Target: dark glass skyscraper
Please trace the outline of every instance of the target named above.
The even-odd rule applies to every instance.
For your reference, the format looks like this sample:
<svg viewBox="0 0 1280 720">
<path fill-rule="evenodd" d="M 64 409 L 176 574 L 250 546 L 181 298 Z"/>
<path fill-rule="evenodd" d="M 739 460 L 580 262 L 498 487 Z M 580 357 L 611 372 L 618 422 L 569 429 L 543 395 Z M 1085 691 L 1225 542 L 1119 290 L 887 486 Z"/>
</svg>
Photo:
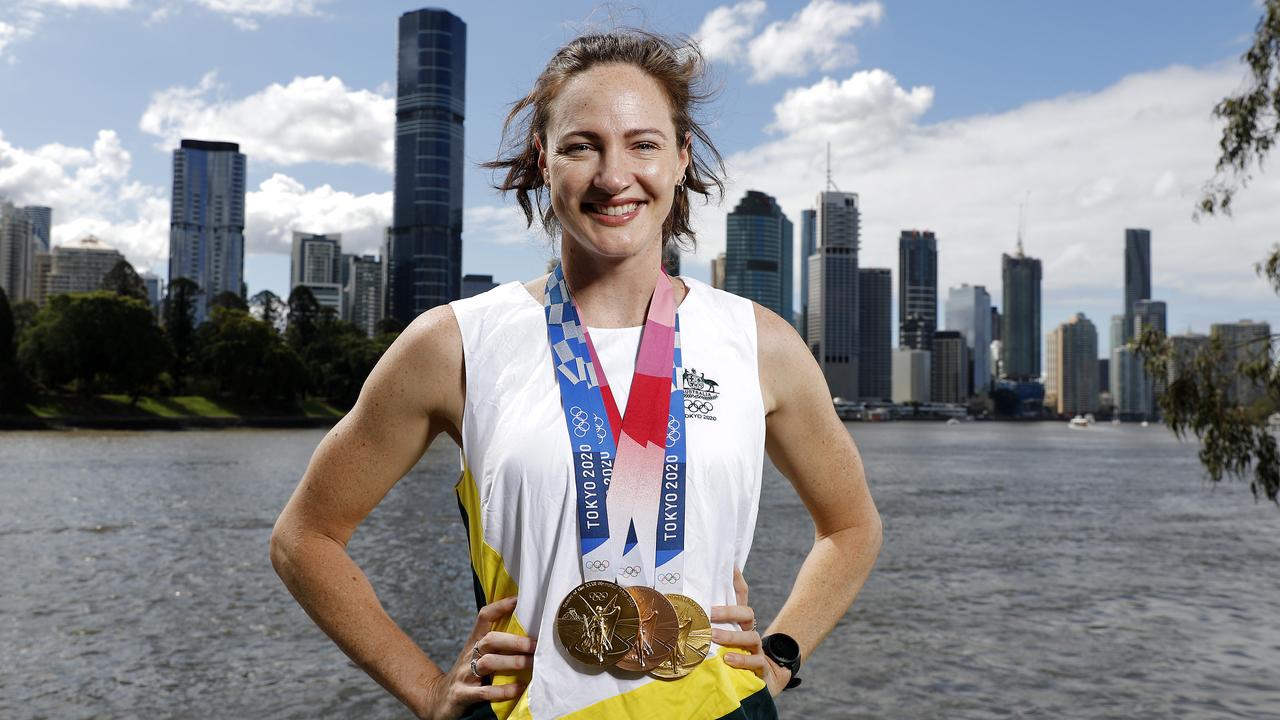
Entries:
<svg viewBox="0 0 1280 720">
<path fill-rule="evenodd" d="M 899 241 L 899 347 L 931 351 L 934 334 L 937 328 L 937 248 L 935 234 L 930 231 L 902 230 Z"/>
<path fill-rule="evenodd" d="M 1133 338 L 1134 319 L 1133 308 L 1137 301 L 1151 299 L 1151 257 L 1150 230 L 1129 228 L 1125 230 L 1125 264 L 1124 307 L 1125 323 L 1123 340 L 1127 341 Z"/>
<path fill-rule="evenodd" d="M 230 292 L 243 297 L 246 158 L 236 143 L 184 139 L 173 154 L 173 184 L 171 204 L 171 230 L 168 284 L 182 276 L 196 283 L 201 291 L 196 303 L 195 321 L 198 325 L 209 317 L 209 302 L 221 292 Z"/>
<path fill-rule="evenodd" d="M 792 313 L 792 267 L 793 227 L 773 197 L 750 189 L 734 210 L 727 215 L 725 287 L 727 291 L 752 300 L 771 310 L 790 323 L 795 322 Z"/>
<path fill-rule="evenodd" d="M 1039 378 L 1041 367 L 1041 345 L 1040 338 L 1041 316 L 1041 263 L 1039 259 L 1025 256 L 1020 249 L 1016 256 L 1002 255 L 1003 300 L 1001 360 L 1005 377 L 1017 380 L 1034 380 Z"/>
<path fill-rule="evenodd" d="M 815 251 L 817 245 L 816 232 L 816 210 L 810 209 L 801 210 L 800 257 L 800 296 L 801 310 L 800 329 L 802 337 L 808 337 L 807 325 L 808 321 L 809 289 L 809 258 Z"/>
<path fill-rule="evenodd" d="M 463 185 L 463 152 L 465 101 L 466 26 L 458 17 L 444 10 L 425 9 L 406 13 L 398 19 L 398 70 L 393 223 L 386 238 L 387 314 L 407 323 L 426 310 L 461 297 Z"/>
<path fill-rule="evenodd" d="M 859 334 L 858 357 L 858 393 L 861 400 L 890 400 L 892 395 L 892 287 L 891 270 L 887 268 L 858 268 L 858 330 Z"/>
<path fill-rule="evenodd" d="M 807 342 L 825 377 L 832 397 L 853 400 L 861 396 L 858 389 L 859 332 L 858 321 L 858 255 L 860 240 L 860 214 L 858 194 L 824 190 L 817 196 L 816 231 L 817 246 L 809 259 L 809 292 L 806 328 Z"/>
</svg>

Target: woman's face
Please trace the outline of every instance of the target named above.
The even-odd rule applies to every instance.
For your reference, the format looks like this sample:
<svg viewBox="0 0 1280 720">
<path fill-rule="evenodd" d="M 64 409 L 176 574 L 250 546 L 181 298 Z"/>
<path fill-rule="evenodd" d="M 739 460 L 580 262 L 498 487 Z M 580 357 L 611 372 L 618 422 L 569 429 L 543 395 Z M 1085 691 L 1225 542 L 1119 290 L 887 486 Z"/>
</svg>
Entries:
<svg viewBox="0 0 1280 720">
<path fill-rule="evenodd" d="M 569 78 L 551 104 L 546 139 L 538 161 L 551 191 L 552 206 L 564 232 L 564 242 L 575 242 L 590 253 L 621 259 L 648 250 L 660 252 L 663 223 L 670 213 L 677 181 L 681 182 L 689 160 L 687 143 L 677 137 L 668 100 L 659 83 L 637 67 L 628 64 L 599 65 Z"/>
</svg>

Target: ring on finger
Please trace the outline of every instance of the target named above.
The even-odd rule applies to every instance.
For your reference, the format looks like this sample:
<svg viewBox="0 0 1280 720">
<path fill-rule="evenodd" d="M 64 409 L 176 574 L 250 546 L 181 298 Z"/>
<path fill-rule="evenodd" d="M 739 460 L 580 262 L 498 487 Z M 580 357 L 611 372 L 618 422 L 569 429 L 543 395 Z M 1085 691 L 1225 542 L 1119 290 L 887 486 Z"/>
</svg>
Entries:
<svg viewBox="0 0 1280 720">
<path fill-rule="evenodd" d="M 478 657 L 473 657 L 470 662 L 470 666 L 471 672 L 475 677 L 480 678 L 484 677 L 478 670 L 477 664 L 479 659 Z"/>
<path fill-rule="evenodd" d="M 472 652 L 472 660 L 478 660 L 483 654 L 478 647 L 479 643 L 478 641 L 473 645 Z"/>
</svg>

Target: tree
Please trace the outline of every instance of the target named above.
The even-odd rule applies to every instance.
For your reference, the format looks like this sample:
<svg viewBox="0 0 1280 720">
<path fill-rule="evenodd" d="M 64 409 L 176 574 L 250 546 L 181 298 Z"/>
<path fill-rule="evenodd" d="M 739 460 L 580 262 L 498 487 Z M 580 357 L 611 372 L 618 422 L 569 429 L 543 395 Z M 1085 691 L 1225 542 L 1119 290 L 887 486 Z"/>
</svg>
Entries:
<svg viewBox="0 0 1280 720">
<path fill-rule="evenodd" d="M 175 392 L 181 392 L 187 379 L 194 345 L 196 303 L 201 292 L 200 287 L 193 281 L 184 277 L 177 277 L 169 284 L 162 311 L 164 329 L 172 347 L 172 365 L 170 373 L 174 383 Z"/>
<path fill-rule="evenodd" d="M 156 323 L 149 304 L 141 300 L 99 290 L 91 293 L 72 293 L 53 296 L 37 315 L 34 324 L 25 334 L 18 355 L 21 366 L 33 377 L 49 388 L 58 388 L 71 383 L 81 393 L 116 391 L 128 393 L 135 401 L 157 378 L 170 361 L 170 346 Z"/>
<path fill-rule="evenodd" d="M 1275 434 L 1268 429 L 1268 414 L 1280 407 L 1280 370 L 1271 362 L 1275 334 L 1263 339 L 1266 352 L 1233 364 L 1229 360 L 1238 348 L 1226 347 L 1222 339 L 1213 336 L 1199 351 L 1180 358 L 1172 341 L 1150 327 L 1132 343 L 1152 377 L 1171 379 L 1157 399 L 1165 423 L 1179 438 L 1193 433 L 1200 441 L 1199 458 L 1213 481 L 1220 482 L 1224 476 L 1251 477 L 1248 484 L 1255 498 L 1261 495 L 1280 505 L 1280 455 Z M 1280 0 L 1266 0 L 1252 43 L 1242 58 L 1249 68 L 1250 79 L 1240 93 L 1226 97 L 1212 110 L 1215 117 L 1226 121 L 1219 144 L 1220 156 L 1193 217 L 1231 214 L 1233 195 L 1248 184 L 1251 167 L 1261 165 L 1280 133 Z M 1264 391 L 1265 397 L 1259 408 L 1241 407 L 1227 389 L 1240 376 Z M 1280 245 L 1275 245 L 1269 257 L 1254 266 L 1280 294 Z"/>
<path fill-rule="evenodd" d="M 14 339 L 15 347 L 19 343 L 24 332 L 34 321 L 35 316 L 39 308 L 33 301 L 26 300 L 11 304 L 11 308 L 14 325 Z"/>
<path fill-rule="evenodd" d="M 292 348 L 305 358 L 307 348 L 314 338 L 317 326 L 322 316 L 321 307 L 310 289 L 304 285 L 297 285 L 291 292 L 288 301 L 288 315 L 286 333 L 286 338 Z"/>
<path fill-rule="evenodd" d="M 150 298 L 144 282 L 136 272 L 134 268 L 128 261 L 121 259 L 113 266 L 103 278 L 100 288 L 127 297 L 132 297 L 150 303 Z"/>
<path fill-rule="evenodd" d="M 251 317 L 247 311 L 215 306 L 209 321 L 201 325 L 196 334 L 195 366 L 199 372 L 214 381 L 220 391 L 241 399 L 257 399 L 277 402 L 283 405 L 292 405 L 305 389 L 306 371 L 300 358 L 267 323 Z"/>
<path fill-rule="evenodd" d="M 256 311 L 258 319 L 279 332 L 288 308 L 284 301 L 280 297 L 270 290 L 262 290 L 249 299 L 249 307 Z"/>
<path fill-rule="evenodd" d="M 218 307 L 248 312 L 248 306 L 244 299 L 238 294 L 231 291 L 222 291 L 213 297 L 210 302 L 210 306 L 211 310 Z"/>
<path fill-rule="evenodd" d="M 379 335 L 386 334 L 397 334 L 401 332 L 405 329 L 406 325 L 403 321 L 393 316 L 385 316 L 375 324 L 375 334 Z"/>
<path fill-rule="evenodd" d="M 18 367 L 14 317 L 4 289 L 0 287 L 0 413 L 13 413 L 23 411 L 26 389 L 24 379 Z"/>
</svg>

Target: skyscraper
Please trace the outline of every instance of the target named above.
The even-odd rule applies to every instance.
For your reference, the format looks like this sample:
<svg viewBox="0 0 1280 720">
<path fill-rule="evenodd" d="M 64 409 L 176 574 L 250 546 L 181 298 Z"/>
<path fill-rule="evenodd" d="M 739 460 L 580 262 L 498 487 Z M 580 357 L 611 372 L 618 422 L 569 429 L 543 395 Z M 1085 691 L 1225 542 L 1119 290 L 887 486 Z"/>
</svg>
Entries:
<svg viewBox="0 0 1280 720">
<path fill-rule="evenodd" d="M 1210 336 L 1220 342 L 1224 350 L 1224 367 L 1220 370 L 1230 379 L 1226 387 L 1228 402 L 1248 408 L 1264 396 L 1266 389 L 1241 373 L 1238 368 L 1241 363 L 1251 363 L 1271 356 L 1270 323 L 1242 320 L 1236 323 L 1220 323 L 1211 325 Z"/>
<path fill-rule="evenodd" d="M 1151 259 L 1150 230 L 1129 228 L 1125 230 L 1125 259 L 1124 312 L 1126 320 L 1124 328 L 1124 340 L 1127 341 L 1133 337 L 1133 307 L 1138 301 L 1151 298 Z"/>
<path fill-rule="evenodd" d="M 792 322 L 792 269 L 793 227 L 772 196 L 749 189 L 742 200 L 726 217 L 726 252 L 725 289 L 729 292 L 750 299 L 771 310 L 788 322 Z"/>
<path fill-rule="evenodd" d="M 858 318 L 859 330 L 858 353 L 858 383 L 859 399 L 867 401 L 886 401 L 892 398 L 892 287 L 891 270 L 887 268 L 860 268 L 858 272 Z"/>
<path fill-rule="evenodd" d="M 931 353 L 927 351 L 900 347 L 892 350 L 892 402 L 898 404 L 922 403 L 931 401 Z"/>
<path fill-rule="evenodd" d="M 1097 410 L 1099 393 L 1098 382 L 1098 370 L 1097 329 L 1083 313 L 1076 313 L 1066 322 L 1061 324 L 1050 333 L 1048 343 L 1049 364 L 1046 386 L 1046 398 L 1052 394 L 1055 398 L 1054 410 L 1061 415 L 1073 415 L 1091 413 Z"/>
<path fill-rule="evenodd" d="M 473 297 L 492 289 L 498 287 L 498 283 L 494 282 L 492 275 L 486 274 L 468 274 L 463 276 L 463 298 Z"/>
<path fill-rule="evenodd" d="M 0 204 L 0 287 L 4 290 L 10 304 L 31 298 L 33 286 L 35 243 L 32 232 L 32 224 L 24 210 L 6 202 Z"/>
<path fill-rule="evenodd" d="M 369 336 L 373 336 L 378 323 L 383 317 L 384 308 L 381 259 L 372 255 L 347 255 L 346 283 L 343 289 L 343 295 L 345 310 L 344 317 L 361 329 Z"/>
<path fill-rule="evenodd" d="M 31 231 L 34 240 L 39 243 L 37 252 L 50 252 L 51 245 L 52 209 L 44 206 L 27 206 L 20 209 L 31 223 Z"/>
<path fill-rule="evenodd" d="M 1141 420 L 1148 419 L 1152 413 L 1151 403 L 1153 396 L 1150 377 L 1143 368 L 1142 358 L 1124 343 L 1113 347 L 1111 352 L 1110 373 L 1111 389 L 1116 415 L 1127 420 Z"/>
<path fill-rule="evenodd" d="M 966 402 L 969 396 L 969 388 L 971 372 L 969 364 L 970 353 L 967 342 L 962 333 L 952 330 L 937 331 L 932 341 L 931 362 L 931 397 L 934 402 L 960 404 Z"/>
<path fill-rule="evenodd" d="M 937 248 L 935 235 L 932 231 L 902 230 L 899 240 L 899 346 L 930 351 L 937 326 Z"/>
<path fill-rule="evenodd" d="M 1034 380 L 1039 377 L 1041 369 L 1040 345 L 1041 283 L 1041 263 L 1039 259 L 1025 256 L 1020 247 L 1016 256 L 1002 254 L 1003 303 L 1001 363 L 1005 377 L 1016 380 Z"/>
<path fill-rule="evenodd" d="M 721 253 L 711 259 L 710 268 L 711 284 L 714 288 L 724 290 L 726 279 L 725 277 L 727 258 L 725 253 Z"/>
<path fill-rule="evenodd" d="M 816 211 L 812 209 L 803 209 L 801 213 L 800 258 L 800 289 L 801 319 L 800 328 L 802 337 L 808 337 L 807 325 L 808 321 L 809 287 L 809 258 L 814 252 L 817 244 L 816 235 Z"/>
<path fill-rule="evenodd" d="M 860 234 L 860 214 L 857 194 L 834 191 L 825 191 L 818 194 L 815 227 L 817 247 L 809 259 L 809 305 L 807 315 L 807 341 L 825 377 L 832 396 L 851 400 L 860 397 L 858 386 L 858 254 Z"/>
<path fill-rule="evenodd" d="M 341 276 L 342 270 L 341 233 L 317 234 L 294 231 L 292 235 L 291 274 L 290 287 L 291 291 L 299 286 L 306 286 L 321 306 L 331 308 L 341 317 L 345 317 L 342 298 L 343 285 Z"/>
<path fill-rule="evenodd" d="M 387 279 L 387 314 L 407 324 L 425 310 L 460 298 L 461 292 L 466 42 L 466 26 L 458 17 L 444 10 L 424 9 L 405 13 L 399 18 L 393 223 L 388 232 L 383 257 Z"/>
<path fill-rule="evenodd" d="M 963 284 L 959 287 L 949 289 L 946 304 L 946 329 L 961 332 L 972 354 L 972 394 L 987 394 L 990 381 L 990 353 L 992 311 L 989 295 L 984 286 L 973 286 Z"/>
<path fill-rule="evenodd" d="M 231 292 L 243 297 L 245 190 L 246 159 L 235 143 L 184 139 L 174 151 L 169 270 L 168 285 L 181 276 L 196 283 L 202 289 L 195 302 L 195 321 L 198 325 L 208 317 L 210 300 L 221 292 Z"/>
</svg>

